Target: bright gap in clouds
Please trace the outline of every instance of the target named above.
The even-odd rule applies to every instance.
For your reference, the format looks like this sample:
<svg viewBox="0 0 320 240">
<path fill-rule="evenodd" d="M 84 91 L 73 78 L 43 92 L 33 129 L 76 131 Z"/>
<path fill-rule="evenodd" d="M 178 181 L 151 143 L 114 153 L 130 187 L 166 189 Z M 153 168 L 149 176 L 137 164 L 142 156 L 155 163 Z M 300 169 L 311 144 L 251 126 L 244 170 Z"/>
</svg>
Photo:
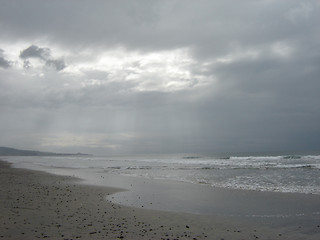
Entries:
<svg viewBox="0 0 320 240">
<path fill-rule="evenodd" d="M 90 61 L 84 61 L 69 65 L 64 71 L 66 74 L 82 76 L 85 79 L 81 82 L 82 87 L 97 85 L 104 85 L 113 82 L 119 82 L 132 83 L 135 87 L 131 90 L 138 91 L 155 91 L 166 92 L 177 91 L 194 87 L 206 84 L 208 80 L 203 76 L 193 74 L 192 70 L 195 67 L 196 63 L 189 54 L 188 49 L 177 49 L 169 51 L 163 51 L 147 53 L 137 52 L 130 52 L 118 47 L 118 49 L 107 51 L 97 55 L 95 59 L 90 59 Z"/>
</svg>

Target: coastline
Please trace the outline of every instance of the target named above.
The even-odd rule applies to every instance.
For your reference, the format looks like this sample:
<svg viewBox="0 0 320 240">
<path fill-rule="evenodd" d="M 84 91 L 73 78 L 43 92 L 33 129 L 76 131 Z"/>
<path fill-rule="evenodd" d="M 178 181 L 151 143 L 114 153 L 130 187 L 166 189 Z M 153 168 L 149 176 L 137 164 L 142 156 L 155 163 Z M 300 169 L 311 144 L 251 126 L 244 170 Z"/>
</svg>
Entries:
<svg viewBox="0 0 320 240">
<path fill-rule="evenodd" d="M 0 238 L 5 239 L 91 239 L 227 239 L 318 239 L 320 235 L 319 226 L 311 226 L 307 228 L 296 226 L 281 227 L 277 226 L 263 226 L 263 224 L 249 224 L 237 219 L 222 217 L 198 215 L 175 212 L 168 212 L 130 207 L 117 204 L 105 200 L 106 196 L 123 190 L 115 188 L 87 185 L 82 183 L 76 178 L 54 175 L 38 171 L 22 169 L 11 168 L 9 163 L 0 161 L 0 213 Z"/>
</svg>

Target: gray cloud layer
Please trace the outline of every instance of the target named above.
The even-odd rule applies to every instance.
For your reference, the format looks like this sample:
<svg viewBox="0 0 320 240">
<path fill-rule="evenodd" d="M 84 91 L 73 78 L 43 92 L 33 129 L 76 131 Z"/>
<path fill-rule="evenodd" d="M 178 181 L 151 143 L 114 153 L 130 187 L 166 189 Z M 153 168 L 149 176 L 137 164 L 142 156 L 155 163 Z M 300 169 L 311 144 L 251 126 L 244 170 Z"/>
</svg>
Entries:
<svg viewBox="0 0 320 240">
<path fill-rule="evenodd" d="M 108 152 L 176 152 L 261 151 L 318 150 L 318 136 L 320 132 L 319 82 L 320 47 L 319 40 L 320 4 L 316 1 L 285 0 L 281 1 L 260 0 L 235 2 L 230 0 L 214 1 L 60 1 L 52 2 L 32 0 L 28 1 L 5 1 L 0 10 L 0 29 L 3 34 L 3 46 L 9 42 L 25 43 L 18 51 L 15 59 L 8 59 L 5 46 L 0 53 L 0 107 L 2 114 L 0 121 L 3 134 L 0 145 L 16 145 L 36 148 L 42 145 L 51 149 L 81 150 Z M 33 60 L 39 60 L 45 68 L 37 68 Z M 75 140 L 58 145 L 71 135 Z M 134 53 L 142 57 L 132 60 Z M 18 68 L 21 61 L 25 68 Z M 59 51 L 59 57 L 51 56 Z M 177 51 L 186 51 L 185 56 Z"/>
</svg>

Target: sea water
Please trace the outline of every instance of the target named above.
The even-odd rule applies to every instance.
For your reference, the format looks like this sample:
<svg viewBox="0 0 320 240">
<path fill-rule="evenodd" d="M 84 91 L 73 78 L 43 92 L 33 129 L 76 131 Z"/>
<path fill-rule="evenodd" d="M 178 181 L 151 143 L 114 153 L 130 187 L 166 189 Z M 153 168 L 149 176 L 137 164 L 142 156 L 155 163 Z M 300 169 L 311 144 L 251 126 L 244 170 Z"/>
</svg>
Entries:
<svg viewBox="0 0 320 240">
<path fill-rule="evenodd" d="M 89 169 L 95 171 L 148 179 L 162 179 L 210 186 L 214 187 L 262 191 L 291 193 L 320 194 L 320 155 L 316 154 L 286 155 L 255 155 L 251 154 L 245 155 L 226 155 L 215 156 L 195 154 L 177 154 L 175 155 L 155 155 L 133 156 L 65 156 L 47 157 L 39 156 L 33 157 L 3 157 L 1 158 L 13 163 L 15 167 L 27 168 L 52 172 L 53 168 L 55 173 L 63 172 L 68 169 Z"/>
</svg>

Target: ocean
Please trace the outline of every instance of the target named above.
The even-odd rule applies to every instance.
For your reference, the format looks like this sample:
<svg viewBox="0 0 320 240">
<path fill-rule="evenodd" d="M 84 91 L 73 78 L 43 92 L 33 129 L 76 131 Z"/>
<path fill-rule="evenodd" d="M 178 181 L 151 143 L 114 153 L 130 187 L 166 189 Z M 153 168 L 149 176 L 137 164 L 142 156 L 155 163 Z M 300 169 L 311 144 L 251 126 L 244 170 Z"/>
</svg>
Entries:
<svg viewBox="0 0 320 240">
<path fill-rule="evenodd" d="M 79 169 L 83 170 L 87 169 L 91 172 L 101 172 L 146 179 L 158 179 L 190 183 L 197 185 L 204 185 L 222 188 L 274 192 L 313 194 L 320 195 L 320 155 L 315 154 L 311 155 L 256 155 L 252 154 L 244 155 L 224 155 L 216 156 L 193 154 L 177 154 L 175 155 L 155 155 L 133 156 L 69 156 L 47 157 L 40 156 L 24 157 L 20 156 L 2 157 L 3 159 L 13 163 L 15 167 L 19 167 L 52 172 L 58 174 L 63 174 L 70 170 L 74 170 Z"/>
</svg>

